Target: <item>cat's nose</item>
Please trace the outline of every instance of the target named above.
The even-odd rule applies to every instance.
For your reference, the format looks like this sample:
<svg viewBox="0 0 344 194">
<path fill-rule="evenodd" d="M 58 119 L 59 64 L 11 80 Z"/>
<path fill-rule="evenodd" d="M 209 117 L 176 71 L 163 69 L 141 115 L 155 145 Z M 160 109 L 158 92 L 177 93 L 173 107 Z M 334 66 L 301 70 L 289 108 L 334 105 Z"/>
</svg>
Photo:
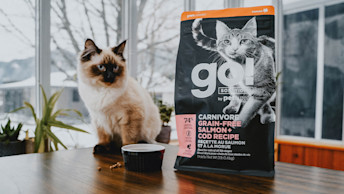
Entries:
<svg viewBox="0 0 344 194">
<path fill-rule="evenodd" d="M 233 48 L 234 51 L 237 51 L 239 49 L 237 48 Z"/>
</svg>

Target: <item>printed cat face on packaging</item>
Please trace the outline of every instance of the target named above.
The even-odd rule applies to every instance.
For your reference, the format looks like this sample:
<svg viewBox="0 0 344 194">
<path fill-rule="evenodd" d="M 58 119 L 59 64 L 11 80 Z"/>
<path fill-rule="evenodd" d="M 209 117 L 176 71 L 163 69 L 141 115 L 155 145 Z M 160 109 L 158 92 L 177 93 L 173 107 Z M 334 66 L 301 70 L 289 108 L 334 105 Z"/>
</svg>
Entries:
<svg viewBox="0 0 344 194">
<path fill-rule="evenodd" d="M 231 29 L 224 23 L 218 20 L 217 19 L 216 25 L 217 47 L 218 51 L 223 53 L 230 58 L 234 59 L 237 58 L 252 57 L 254 49 L 256 48 L 257 36 L 257 27 L 256 18 L 254 17 L 249 20 L 243 28 L 239 29 Z"/>
<path fill-rule="evenodd" d="M 126 41 L 124 41 L 116 47 L 104 49 L 99 49 L 96 45 L 90 38 L 85 41 L 85 47 L 80 57 L 80 62 L 83 74 L 87 77 L 91 85 L 95 86 L 119 88 L 124 84 L 126 76 L 126 65 L 125 60 L 123 56 L 124 48 L 125 50 Z"/>
</svg>

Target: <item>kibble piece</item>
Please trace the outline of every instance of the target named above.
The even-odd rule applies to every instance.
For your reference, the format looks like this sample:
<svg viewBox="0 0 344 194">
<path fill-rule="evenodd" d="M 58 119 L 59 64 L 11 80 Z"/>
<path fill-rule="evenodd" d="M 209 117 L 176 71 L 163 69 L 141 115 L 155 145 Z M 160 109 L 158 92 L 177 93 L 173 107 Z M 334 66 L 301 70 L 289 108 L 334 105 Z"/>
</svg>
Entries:
<svg viewBox="0 0 344 194">
<path fill-rule="evenodd" d="M 101 171 L 101 167 L 96 168 L 99 170 L 97 171 Z"/>
<path fill-rule="evenodd" d="M 122 167 L 122 164 L 119 162 L 116 163 L 110 166 L 110 168 L 111 170 L 115 168 Z"/>
</svg>

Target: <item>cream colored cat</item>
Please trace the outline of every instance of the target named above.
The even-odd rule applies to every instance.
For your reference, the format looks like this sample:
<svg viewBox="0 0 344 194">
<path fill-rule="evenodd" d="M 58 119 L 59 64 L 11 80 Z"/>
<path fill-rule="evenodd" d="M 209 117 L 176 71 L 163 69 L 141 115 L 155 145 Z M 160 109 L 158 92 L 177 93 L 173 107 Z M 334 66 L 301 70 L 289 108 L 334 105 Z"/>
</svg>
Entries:
<svg viewBox="0 0 344 194">
<path fill-rule="evenodd" d="M 91 117 L 93 127 L 98 130 L 99 142 L 94 148 L 94 153 L 112 152 L 121 145 L 133 144 L 142 141 L 150 143 L 154 143 L 156 137 L 159 133 L 161 128 L 161 123 L 158 109 L 147 91 L 140 86 L 137 81 L 128 75 L 127 65 L 123 56 L 123 52 L 125 47 L 126 41 L 113 48 L 99 49 L 92 40 L 87 39 L 85 43 L 85 49 L 81 54 L 79 59 L 78 70 L 79 93 L 87 108 Z"/>
</svg>

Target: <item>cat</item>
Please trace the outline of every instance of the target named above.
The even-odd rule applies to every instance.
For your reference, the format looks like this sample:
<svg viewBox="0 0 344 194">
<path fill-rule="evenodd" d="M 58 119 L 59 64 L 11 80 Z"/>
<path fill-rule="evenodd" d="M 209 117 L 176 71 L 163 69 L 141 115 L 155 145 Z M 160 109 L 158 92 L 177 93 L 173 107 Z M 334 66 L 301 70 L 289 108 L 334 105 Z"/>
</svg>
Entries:
<svg viewBox="0 0 344 194">
<path fill-rule="evenodd" d="M 77 70 L 78 74 L 78 88 L 80 96 L 87 108 L 90 114 L 92 125 L 98 131 L 99 142 L 94 148 L 94 154 L 102 153 L 113 152 L 123 145 L 132 144 L 140 142 L 155 143 L 155 139 L 161 129 L 161 122 L 158 108 L 154 103 L 148 92 L 140 86 L 138 82 L 128 75 L 128 69 L 123 54 L 126 44 L 126 40 L 114 48 L 99 49 L 91 39 L 86 39 L 85 46 L 79 57 L 79 62 Z"/>
<path fill-rule="evenodd" d="M 251 86 L 246 86 L 242 80 L 237 86 L 244 90 L 248 97 L 247 101 L 245 103 L 236 94 L 233 87 L 229 87 L 229 93 L 231 94 L 232 98 L 229 104 L 223 108 L 223 114 L 229 114 L 238 113 L 241 107 L 238 119 L 242 121 L 242 127 L 245 127 L 256 114 L 260 114 L 260 122 L 264 124 L 275 121 L 275 114 L 270 104 L 275 99 L 276 93 L 275 61 L 274 48 L 274 39 L 264 35 L 257 38 L 257 25 L 256 18 L 254 17 L 247 22 L 243 28 L 239 29 L 231 29 L 224 23 L 218 20 L 216 22 L 216 39 L 208 36 L 204 34 L 201 24 L 202 19 L 196 19 L 192 25 L 192 31 L 193 37 L 197 45 L 207 50 L 218 53 L 224 60 L 228 62 L 232 60 L 244 66 L 247 58 L 253 58 L 254 62 L 254 70 L 253 79 L 254 84 Z"/>
</svg>

